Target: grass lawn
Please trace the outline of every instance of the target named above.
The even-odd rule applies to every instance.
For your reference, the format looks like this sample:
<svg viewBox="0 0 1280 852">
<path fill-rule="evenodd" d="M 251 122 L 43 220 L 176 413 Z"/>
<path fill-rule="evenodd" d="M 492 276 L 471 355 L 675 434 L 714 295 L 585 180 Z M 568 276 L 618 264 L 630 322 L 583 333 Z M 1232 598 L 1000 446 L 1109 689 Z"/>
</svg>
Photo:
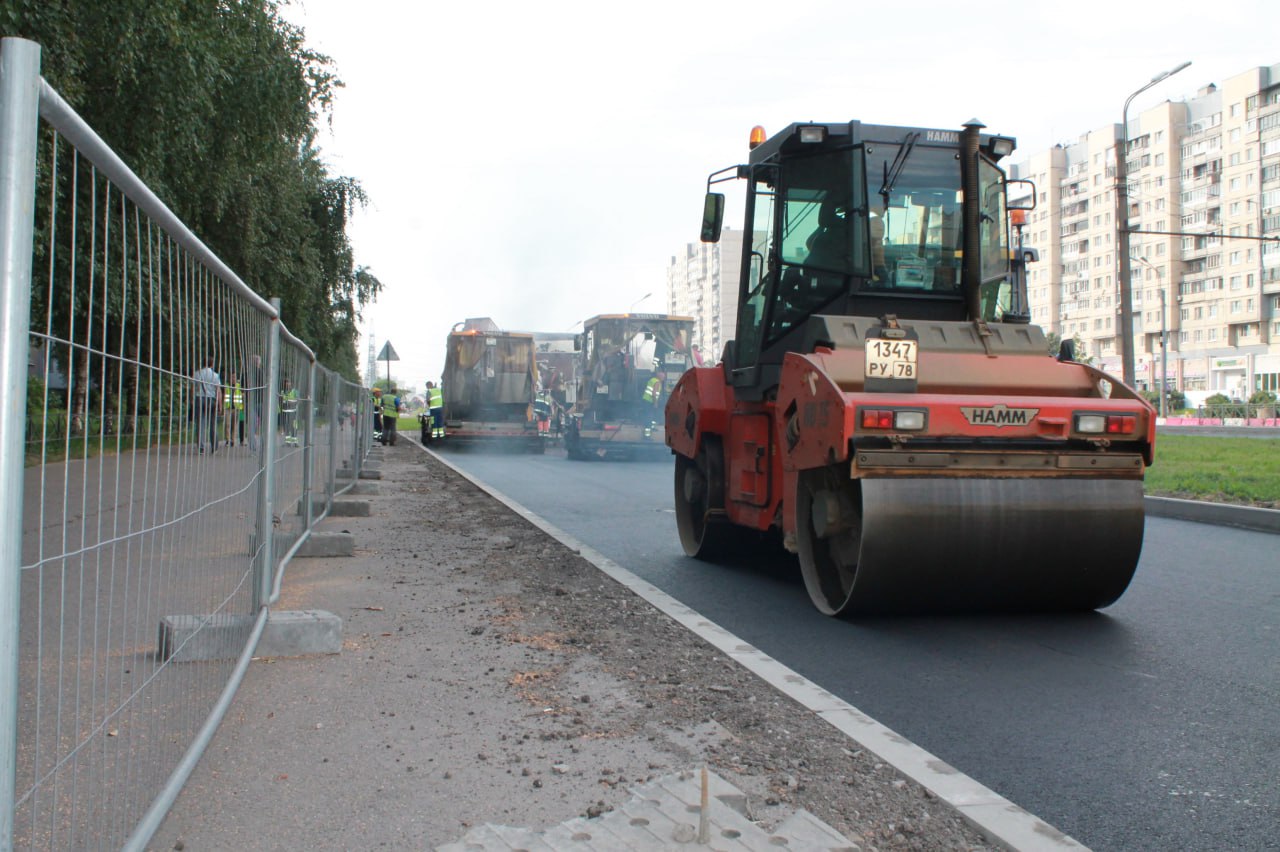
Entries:
<svg viewBox="0 0 1280 852">
<path fill-rule="evenodd" d="M 1146 494 L 1152 495 L 1280 508 L 1280 440 L 1205 436 L 1160 434 L 1156 440 L 1154 465 L 1146 472 Z"/>
</svg>

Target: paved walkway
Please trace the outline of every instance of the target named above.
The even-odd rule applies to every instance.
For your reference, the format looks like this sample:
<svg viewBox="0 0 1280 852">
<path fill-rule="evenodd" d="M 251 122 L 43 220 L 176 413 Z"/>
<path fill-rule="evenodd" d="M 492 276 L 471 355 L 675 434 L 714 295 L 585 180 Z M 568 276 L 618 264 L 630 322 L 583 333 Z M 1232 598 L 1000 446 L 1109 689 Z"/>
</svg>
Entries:
<svg viewBox="0 0 1280 852">
<path fill-rule="evenodd" d="M 577 542 L 514 506 L 514 514 L 415 447 L 386 450 L 390 482 L 362 482 L 351 499 L 371 504 L 368 516 L 328 517 L 321 529 L 355 536 L 354 556 L 298 559 L 289 565 L 278 611 L 325 611 L 342 617 L 341 654 L 258 658 L 209 749 L 148 847 L 155 850 L 288 849 L 665 849 L 704 845 L 716 849 L 1002 848 L 1056 850 L 1081 848 L 1077 843 Z M 546 618 L 562 595 L 577 599 L 600 595 L 606 606 L 665 613 L 654 617 L 673 638 L 667 655 L 724 654 L 713 665 L 740 667 L 758 688 L 735 687 L 716 700 L 784 708 L 779 727 L 798 732 L 848 763 L 845 773 L 819 777 L 792 763 L 806 745 L 793 742 L 748 770 L 708 772 L 704 793 L 702 768 L 750 763 L 739 736 L 718 724 L 715 711 L 700 721 L 662 719 L 627 677 L 626 642 L 609 645 L 624 657 L 605 659 L 564 645 L 567 626 Z M 595 565 L 576 580 L 567 574 L 549 584 L 530 582 L 529 560 L 577 559 L 575 552 Z M 831 803 L 857 833 L 840 832 L 788 798 Z M 775 791 L 778 784 L 810 787 L 801 797 Z M 716 696 L 715 683 L 698 691 Z"/>
</svg>

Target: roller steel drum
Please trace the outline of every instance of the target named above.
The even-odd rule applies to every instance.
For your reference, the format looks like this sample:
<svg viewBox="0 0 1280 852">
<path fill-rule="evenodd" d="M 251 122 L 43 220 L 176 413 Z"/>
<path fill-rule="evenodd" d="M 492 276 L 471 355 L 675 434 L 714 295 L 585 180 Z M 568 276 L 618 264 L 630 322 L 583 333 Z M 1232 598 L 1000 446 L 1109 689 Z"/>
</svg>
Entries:
<svg viewBox="0 0 1280 852">
<path fill-rule="evenodd" d="M 1031 478 L 869 478 L 853 481 L 827 470 L 802 473 L 797 498 L 797 541 L 806 586 L 816 606 L 828 615 L 956 611 L 1089 610 L 1110 605 L 1122 595 L 1133 576 L 1141 550 L 1144 526 L 1143 482 L 1131 479 Z"/>
</svg>

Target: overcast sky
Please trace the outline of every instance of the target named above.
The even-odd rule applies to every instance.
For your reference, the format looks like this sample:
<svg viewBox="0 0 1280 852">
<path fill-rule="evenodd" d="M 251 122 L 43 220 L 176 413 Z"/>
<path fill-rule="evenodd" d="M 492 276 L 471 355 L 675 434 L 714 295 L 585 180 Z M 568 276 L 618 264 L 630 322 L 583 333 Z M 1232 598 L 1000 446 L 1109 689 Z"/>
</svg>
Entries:
<svg viewBox="0 0 1280 852">
<path fill-rule="evenodd" d="M 284 15 L 305 28 L 308 45 L 332 57 L 345 84 L 320 144 L 331 172 L 358 178 L 371 202 L 350 226 L 356 258 L 383 282 L 386 291 L 364 313 L 359 354 L 363 373 L 370 336 L 379 348 L 389 339 L 401 360 L 391 364 L 391 376 L 416 389 L 441 375 L 447 331 L 466 317 L 488 316 L 509 330 L 564 332 L 597 313 L 665 310 L 665 273 L 671 257 L 697 238 L 707 174 L 746 160 L 748 131 L 757 123 L 772 133 L 795 121 L 845 121 L 957 128 L 975 116 L 992 132 L 1015 136 L 1024 156 L 1120 120 L 1125 98 L 1160 72 L 1191 59 L 1192 66 L 1135 98 L 1130 115 L 1166 99 L 1179 99 L 1254 66 L 1280 64 L 1280 4 L 1270 0 L 1077 2 L 989 4 L 856 0 L 573 2 L 426 3 L 419 0 L 292 0 Z"/>
</svg>

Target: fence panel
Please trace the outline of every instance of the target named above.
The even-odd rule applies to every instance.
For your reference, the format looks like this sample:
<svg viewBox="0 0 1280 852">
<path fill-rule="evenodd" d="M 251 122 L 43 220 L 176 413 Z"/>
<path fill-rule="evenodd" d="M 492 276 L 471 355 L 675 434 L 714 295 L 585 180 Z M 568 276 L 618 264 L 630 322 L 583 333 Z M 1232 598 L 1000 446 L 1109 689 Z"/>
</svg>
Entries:
<svg viewBox="0 0 1280 852">
<path fill-rule="evenodd" d="M 145 844 L 225 710 L 263 625 L 273 579 L 278 586 L 288 559 L 341 488 L 337 469 L 356 471 L 367 446 L 354 426 L 360 389 L 317 366 L 311 350 L 279 326 L 278 309 L 254 294 L 171 214 L 42 80 L 38 82 L 40 116 L 34 152 L 14 144 L 0 120 L 0 169 L 29 155 L 36 163 L 34 234 L 14 224 L 13 205 L 0 198 L 0 238 L 9 257 L 25 248 L 32 273 L 5 261 L 0 289 L 5 305 L 19 304 L 26 287 L 30 301 L 25 323 L 6 318 L 6 358 L 21 352 L 30 381 L 7 381 L 6 394 L 27 404 L 7 405 L 0 417 L 5 484 L 10 527 L 0 568 L 0 605 L 18 614 L 0 638 L 0 675 L 18 685 L 0 716 L 0 848 L 71 849 Z M 5 38 L 0 62 L 8 63 L 31 43 Z M 16 98 L 5 78 L 0 113 Z M 341 409 L 351 415 L 335 432 L 333 420 Z"/>
</svg>

